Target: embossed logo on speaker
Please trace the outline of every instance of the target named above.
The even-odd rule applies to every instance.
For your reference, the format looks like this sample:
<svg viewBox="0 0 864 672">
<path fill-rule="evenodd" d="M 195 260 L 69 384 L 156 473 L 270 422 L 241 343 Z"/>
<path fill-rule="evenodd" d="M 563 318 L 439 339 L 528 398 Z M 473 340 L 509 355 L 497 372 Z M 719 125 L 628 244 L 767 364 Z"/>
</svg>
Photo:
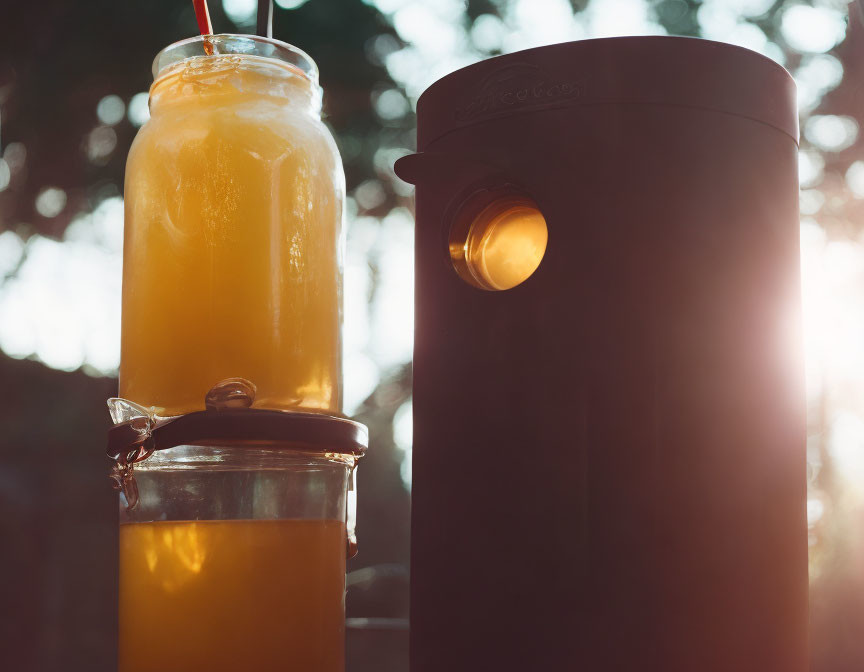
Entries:
<svg viewBox="0 0 864 672">
<path fill-rule="evenodd" d="M 518 63 L 509 65 L 486 76 L 479 84 L 477 92 L 467 104 L 456 110 L 455 117 L 457 121 L 470 121 L 490 116 L 509 109 L 538 108 L 554 105 L 564 99 L 578 98 L 584 94 L 584 82 L 577 80 L 558 81 L 538 66 L 526 63 Z"/>
</svg>

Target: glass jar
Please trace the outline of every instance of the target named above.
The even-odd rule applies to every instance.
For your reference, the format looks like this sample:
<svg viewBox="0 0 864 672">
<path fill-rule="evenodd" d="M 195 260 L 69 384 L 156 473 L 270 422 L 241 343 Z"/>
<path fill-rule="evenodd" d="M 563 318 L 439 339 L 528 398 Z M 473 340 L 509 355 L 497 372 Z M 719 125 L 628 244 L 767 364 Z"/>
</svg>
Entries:
<svg viewBox="0 0 864 672">
<path fill-rule="evenodd" d="M 353 476 L 356 456 L 297 447 L 209 446 L 180 446 L 158 451 L 134 466 L 137 503 L 120 496 L 119 567 L 119 672 L 152 672 L 156 670 L 273 671 L 289 669 L 340 672 L 344 669 L 345 620 L 344 615 L 346 549 L 353 536 Z"/>
<path fill-rule="evenodd" d="M 202 409 L 208 391 L 225 379 L 245 379 L 255 387 L 253 407 L 339 414 L 341 410 L 342 228 L 344 177 L 338 151 L 320 116 L 321 91 L 314 62 L 296 47 L 256 36 L 218 35 L 188 39 L 168 47 L 155 58 L 149 121 L 140 129 L 128 156 L 125 186 L 125 225 L 120 386 L 120 396 L 166 417 Z"/>
</svg>

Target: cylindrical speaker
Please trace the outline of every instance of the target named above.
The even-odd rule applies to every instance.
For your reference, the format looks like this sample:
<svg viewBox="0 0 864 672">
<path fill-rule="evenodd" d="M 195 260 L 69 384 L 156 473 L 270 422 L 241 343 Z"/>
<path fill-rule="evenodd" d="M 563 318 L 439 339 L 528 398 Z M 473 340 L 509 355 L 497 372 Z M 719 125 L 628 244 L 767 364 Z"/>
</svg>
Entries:
<svg viewBox="0 0 864 672">
<path fill-rule="evenodd" d="M 797 128 L 794 82 L 780 65 L 742 48 L 686 38 L 649 37 L 604 39 L 555 45 L 494 58 L 457 71 L 431 86 L 418 103 L 418 153 L 397 163 L 397 173 L 417 186 L 411 633 L 412 672 L 534 670 L 674 672 L 803 672 L 807 666 L 807 559 L 804 389 L 800 345 Z"/>
</svg>

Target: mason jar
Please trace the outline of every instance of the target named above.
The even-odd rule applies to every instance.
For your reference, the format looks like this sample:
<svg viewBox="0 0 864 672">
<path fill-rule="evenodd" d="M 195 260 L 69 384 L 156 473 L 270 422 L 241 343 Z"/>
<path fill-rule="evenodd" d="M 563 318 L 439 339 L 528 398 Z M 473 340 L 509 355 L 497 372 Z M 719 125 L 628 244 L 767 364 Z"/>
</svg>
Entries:
<svg viewBox="0 0 864 672">
<path fill-rule="evenodd" d="M 138 132 L 128 156 L 126 174 L 120 396 L 165 417 L 203 409 L 208 391 L 227 379 L 247 381 L 254 391 L 253 407 L 335 414 L 341 413 L 341 353 L 344 175 L 335 142 L 321 119 L 321 95 L 315 63 L 299 49 L 275 40 L 245 35 L 217 35 L 187 39 L 167 47 L 154 60 L 149 119 Z"/>
<path fill-rule="evenodd" d="M 275 672 L 288 669 L 340 672 L 344 669 L 346 558 L 354 553 L 355 465 L 366 446 L 365 427 L 349 420 L 310 414 L 242 409 L 196 412 L 151 425 L 141 417 L 120 423 L 109 432 L 109 454 L 119 462 L 114 474 L 120 488 L 119 571 L 119 672 L 152 672 L 156 670 L 186 670 Z"/>
</svg>

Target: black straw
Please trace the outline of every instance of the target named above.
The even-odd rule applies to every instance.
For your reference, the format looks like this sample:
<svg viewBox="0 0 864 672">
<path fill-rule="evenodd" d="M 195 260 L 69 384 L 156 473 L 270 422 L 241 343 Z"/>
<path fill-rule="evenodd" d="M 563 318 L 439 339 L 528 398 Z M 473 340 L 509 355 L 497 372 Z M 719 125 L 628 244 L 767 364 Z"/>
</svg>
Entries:
<svg viewBox="0 0 864 672">
<path fill-rule="evenodd" d="M 256 34 L 261 37 L 272 38 L 273 0 L 258 0 L 257 19 Z"/>
</svg>

